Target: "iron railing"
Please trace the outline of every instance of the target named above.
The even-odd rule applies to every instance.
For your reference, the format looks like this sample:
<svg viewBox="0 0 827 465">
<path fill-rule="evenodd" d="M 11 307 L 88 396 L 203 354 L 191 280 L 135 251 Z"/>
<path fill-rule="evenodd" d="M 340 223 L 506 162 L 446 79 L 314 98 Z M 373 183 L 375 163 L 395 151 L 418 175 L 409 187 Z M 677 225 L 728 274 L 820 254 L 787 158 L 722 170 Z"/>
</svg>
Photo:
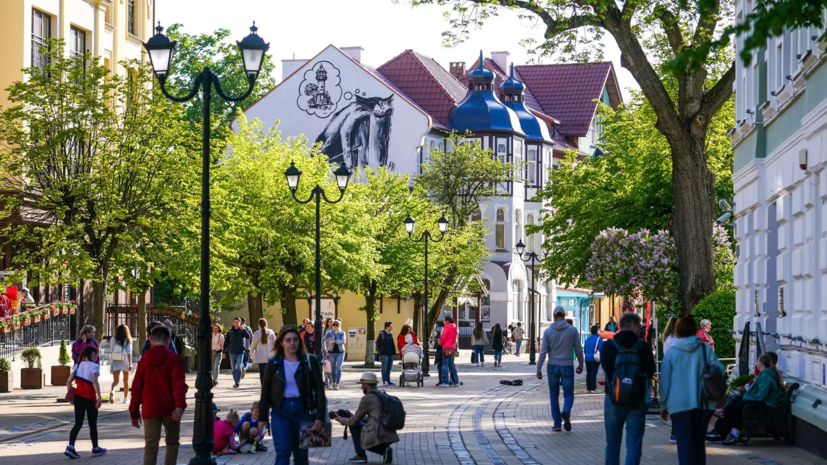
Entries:
<svg viewBox="0 0 827 465">
<path fill-rule="evenodd" d="M 133 305 L 122 305 L 108 304 L 106 312 L 105 327 L 104 338 L 114 336 L 116 328 L 122 324 L 127 325 L 133 338 L 137 338 L 138 330 L 138 321 L 137 306 Z M 163 313 L 165 310 L 149 307 L 147 310 L 147 325 L 153 322 L 158 322 L 162 323 L 167 320 L 171 321 L 174 333 L 183 339 L 184 343 L 194 347 L 197 339 L 197 324 L 187 320 L 176 314 Z"/>
<path fill-rule="evenodd" d="M 0 358 L 5 358 L 12 361 L 26 348 L 58 344 L 62 338 L 70 344 L 70 321 L 71 315 L 67 313 L 54 315 L 50 313 L 48 319 L 41 316 L 39 322 L 35 323 L 33 318 L 28 326 L 19 325 L 16 329 L 12 326 L 3 329 L 5 333 L 0 333 Z M 38 310 L 52 305 L 37 307 Z"/>
</svg>

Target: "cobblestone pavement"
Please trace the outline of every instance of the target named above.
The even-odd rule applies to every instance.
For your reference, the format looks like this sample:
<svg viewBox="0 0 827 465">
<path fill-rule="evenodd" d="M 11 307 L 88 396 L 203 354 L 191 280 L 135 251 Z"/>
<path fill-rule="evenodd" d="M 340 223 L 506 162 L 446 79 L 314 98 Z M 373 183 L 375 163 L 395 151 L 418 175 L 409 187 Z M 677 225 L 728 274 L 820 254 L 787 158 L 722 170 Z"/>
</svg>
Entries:
<svg viewBox="0 0 827 465">
<path fill-rule="evenodd" d="M 552 433 L 547 383 L 536 379 L 526 357 L 510 356 L 501 368 L 472 366 L 465 357 L 458 364 L 460 378 L 465 384 L 460 387 L 435 387 L 436 377 L 427 378 L 424 388 L 409 387 L 388 389 L 403 400 L 408 414 L 405 428 L 400 433 L 401 442 L 394 446 L 395 464 L 431 464 L 537 464 L 602 463 L 605 440 L 602 419 L 603 394 L 587 394 L 583 377 L 577 380 L 571 432 Z M 36 392 L 17 391 L 0 396 L 0 463 L 35 465 L 69 461 L 62 455 L 73 420 L 71 406 L 54 402 L 65 390 L 61 388 L 49 388 Z M 142 463 L 143 433 L 132 428 L 120 394 L 116 394 L 116 403 L 102 405 L 99 422 L 100 445 L 110 450 L 103 458 L 91 458 L 88 429 L 84 428 L 76 445 L 84 460 L 104 464 L 132 465 Z M 708 464 L 789 465 L 824 464 L 824 460 L 778 441 L 758 439 L 748 447 L 727 448 L 717 445 L 708 446 Z M 247 411 L 260 392 L 257 373 L 250 373 L 238 389 L 232 389 L 229 373 L 222 373 L 219 387 L 215 390 L 216 402 L 224 414 L 230 408 Z M 677 464 L 675 445 L 669 444 L 669 427 L 651 415 L 647 422 L 643 459 L 644 464 Z M 342 379 L 342 390 L 329 392 L 330 409 L 346 408 L 354 411 L 362 395 L 357 382 L 361 371 L 347 367 Z M 333 447 L 312 450 L 311 463 L 344 464 L 354 452 L 350 438 L 342 440 L 343 428 L 335 423 Z M 219 464 L 273 464 L 275 455 L 269 439 L 267 453 L 216 457 Z M 182 446 L 177 463 L 186 464 L 193 455 L 190 444 L 193 416 L 191 407 L 182 420 Z M 523 379 L 524 386 L 499 385 L 501 379 Z M 194 388 L 188 393 L 190 406 L 194 405 Z M 187 384 L 194 385 L 194 375 L 189 375 Z M 164 450 L 162 446 L 158 460 L 162 463 Z M 373 455 L 371 461 L 378 464 L 380 457 Z"/>
</svg>

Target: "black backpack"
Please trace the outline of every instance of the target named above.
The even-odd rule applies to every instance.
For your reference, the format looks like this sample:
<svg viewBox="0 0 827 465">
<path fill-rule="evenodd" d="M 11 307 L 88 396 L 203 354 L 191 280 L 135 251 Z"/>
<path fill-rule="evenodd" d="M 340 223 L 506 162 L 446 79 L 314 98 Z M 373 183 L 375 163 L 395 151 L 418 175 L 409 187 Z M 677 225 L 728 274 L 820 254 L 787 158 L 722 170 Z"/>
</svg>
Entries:
<svg viewBox="0 0 827 465">
<path fill-rule="evenodd" d="M 376 390 L 370 391 L 379 397 L 381 404 L 380 414 L 378 419 L 380 424 L 386 429 L 391 430 L 399 430 L 404 428 L 405 422 L 406 414 L 401 401 L 398 397 L 391 396 L 381 391 Z"/>
<path fill-rule="evenodd" d="M 625 409 L 633 409 L 639 406 L 645 399 L 646 377 L 642 369 L 639 350 L 642 345 L 642 341 L 638 339 L 631 348 L 627 349 L 619 345 L 616 341 L 612 340 L 618 351 L 614 366 L 614 375 L 611 381 L 609 394 L 613 404 L 617 407 Z"/>
</svg>

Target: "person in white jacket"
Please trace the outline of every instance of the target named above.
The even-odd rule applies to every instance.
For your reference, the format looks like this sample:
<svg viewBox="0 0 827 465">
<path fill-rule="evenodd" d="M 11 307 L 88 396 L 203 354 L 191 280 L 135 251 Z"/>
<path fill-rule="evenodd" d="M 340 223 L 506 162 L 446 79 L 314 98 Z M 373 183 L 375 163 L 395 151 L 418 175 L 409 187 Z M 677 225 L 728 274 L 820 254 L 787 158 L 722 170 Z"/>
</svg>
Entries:
<svg viewBox="0 0 827 465">
<path fill-rule="evenodd" d="M 263 318 L 258 320 L 259 330 L 255 331 L 250 348 L 251 353 L 251 357 L 254 363 L 258 364 L 261 384 L 263 384 L 264 380 L 264 375 L 267 364 L 269 360 L 274 354 L 274 350 L 276 339 L 275 333 L 267 327 L 267 321 Z"/>
</svg>

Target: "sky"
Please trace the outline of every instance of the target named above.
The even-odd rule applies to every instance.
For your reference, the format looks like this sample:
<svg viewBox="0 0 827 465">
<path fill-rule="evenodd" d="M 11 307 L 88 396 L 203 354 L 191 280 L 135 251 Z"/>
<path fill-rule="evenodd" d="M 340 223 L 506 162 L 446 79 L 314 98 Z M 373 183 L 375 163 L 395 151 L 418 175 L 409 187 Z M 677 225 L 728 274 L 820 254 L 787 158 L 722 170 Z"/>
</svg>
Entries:
<svg viewBox="0 0 827 465">
<path fill-rule="evenodd" d="M 530 37 L 541 38 L 542 29 L 518 17 L 516 12 L 504 11 L 498 16 L 490 18 L 481 29 L 473 31 L 469 40 L 455 48 L 444 48 L 441 33 L 451 28 L 442 14 L 450 7 L 435 5 L 429 5 L 413 8 L 408 4 L 396 3 L 392 0 L 156 0 L 156 18 L 164 27 L 178 22 L 184 24 L 184 31 L 191 34 L 209 33 L 221 28 L 232 31 L 233 40 L 239 40 L 249 33 L 249 27 L 255 20 L 260 36 L 270 43 L 270 52 L 276 64 L 276 79 L 281 81 L 281 59 L 310 59 L 330 44 L 340 47 L 363 46 L 362 63 L 377 67 L 409 48 L 435 59 L 447 70 L 450 61 L 464 61 L 469 65 L 475 61 L 481 49 L 488 58 L 492 51 L 509 51 L 512 63 L 522 64 L 527 62 L 528 56 L 519 41 Z M 605 49 L 604 60 L 612 61 L 623 93 L 624 100 L 628 100 L 629 94 L 627 88 L 639 88 L 629 72 L 620 67 L 620 53 L 608 33 L 604 39 Z M 548 58 L 542 63 L 551 63 Z"/>
</svg>

